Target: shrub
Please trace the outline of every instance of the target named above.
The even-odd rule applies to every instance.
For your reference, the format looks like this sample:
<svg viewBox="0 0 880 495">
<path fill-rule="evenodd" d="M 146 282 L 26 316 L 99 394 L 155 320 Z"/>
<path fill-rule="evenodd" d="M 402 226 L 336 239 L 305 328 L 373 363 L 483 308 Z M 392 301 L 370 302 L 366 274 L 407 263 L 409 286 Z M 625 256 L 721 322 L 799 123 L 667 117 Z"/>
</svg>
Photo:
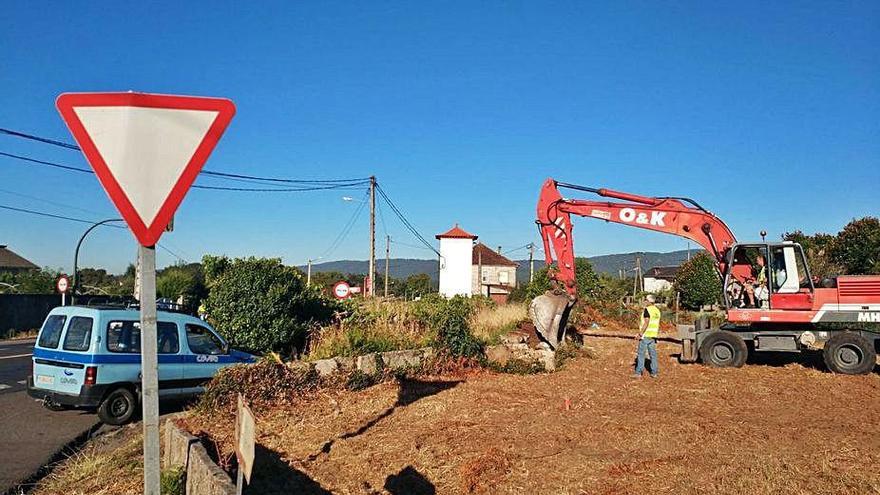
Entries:
<svg viewBox="0 0 880 495">
<path fill-rule="evenodd" d="M 482 354 L 482 345 L 472 334 L 470 328 L 470 321 L 474 311 L 473 303 L 468 298 L 461 296 L 456 296 L 444 302 L 439 310 L 432 318 L 433 325 L 437 332 L 439 345 L 447 350 L 452 357 L 474 357 Z"/>
<path fill-rule="evenodd" d="M 310 329 L 331 319 L 336 304 L 321 296 L 317 289 L 307 287 L 300 272 L 294 268 L 283 265 L 279 259 L 254 258 L 234 259 L 223 257 L 205 256 L 203 260 L 209 293 L 206 303 L 209 318 L 232 345 L 258 353 L 273 351 L 287 356 L 304 347 L 306 336 Z"/>
<path fill-rule="evenodd" d="M 237 394 L 241 393 L 252 405 L 258 406 L 266 404 L 289 402 L 316 389 L 318 384 L 318 375 L 314 370 L 306 366 L 290 366 L 273 359 L 264 359 L 253 365 L 237 365 L 220 370 L 208 384 L 196 407 L 200 412 L 209 413 L 221 409 L 231 409 L 236 402 Z"/>
</svg>

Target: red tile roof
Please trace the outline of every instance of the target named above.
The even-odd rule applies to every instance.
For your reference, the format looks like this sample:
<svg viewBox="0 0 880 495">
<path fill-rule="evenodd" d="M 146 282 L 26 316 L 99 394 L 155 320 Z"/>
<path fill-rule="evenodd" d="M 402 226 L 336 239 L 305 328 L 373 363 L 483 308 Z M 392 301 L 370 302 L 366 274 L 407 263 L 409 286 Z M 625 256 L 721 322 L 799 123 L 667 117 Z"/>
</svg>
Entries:
<svg viewBox="0 0 880 495">
<path fill-rule="evenodd" d="M 481 243 L 479 243 L 474 246 L 472 258 L 472 264 L 475 265 L 481 264 L 485 266 L 517 266 L 517 263 L 514 262 Z"/>
<path fill-rule="evenodd" d="M 435 235 L 436 239 L 447 238 L 477 239 L 479 237 L 469 233 L 460 228 L 456 222 L 454 227 L 448 231 L 442 234 Z"/>
</svg>

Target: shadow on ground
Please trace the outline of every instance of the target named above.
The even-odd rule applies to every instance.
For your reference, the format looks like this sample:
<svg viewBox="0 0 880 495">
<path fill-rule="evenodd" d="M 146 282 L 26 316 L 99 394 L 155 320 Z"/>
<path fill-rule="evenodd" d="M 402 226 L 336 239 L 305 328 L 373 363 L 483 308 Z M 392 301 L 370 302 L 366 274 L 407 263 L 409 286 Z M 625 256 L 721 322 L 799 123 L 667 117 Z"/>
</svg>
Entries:
<svg viewBox="0 0 880 495">
<path fill-rule="evenodd" d="M 355 437 L 363 434 L 382 420 L 393 414 L 397 408 L 405 407 L 423 398 L 434 395 L 457 386 L 462 381 L 427 381 L 407 379 L 401 379 L 399 383 L 398 395 L 396 403 L 354 431 L 348 432 L 327 441 L 318 452 L 308 456 L 308 461 L 314 461 L 322 455 L 329 454 L 336 440 L 343 440 Z"/>
<path fill-rule="evenodd" d="M 387 477 L 384 486 L 387 491 L 393 495 L 435 495 L 436 491 L 435 486 L 423 475 L 411 466 L 407 466 L 398 473 Z"/>
<path fill-rule="evenodd" d="M 328 495 L 332 493 L 306 474 L 290 465 L 278 452 L 257 444 L 255 448 L 255 456 L 252 477 L 253 484 L 246 487 L 243 493 L 250 494 L 284 494 L 293 493 L 303 495 Z"/>
</svg>

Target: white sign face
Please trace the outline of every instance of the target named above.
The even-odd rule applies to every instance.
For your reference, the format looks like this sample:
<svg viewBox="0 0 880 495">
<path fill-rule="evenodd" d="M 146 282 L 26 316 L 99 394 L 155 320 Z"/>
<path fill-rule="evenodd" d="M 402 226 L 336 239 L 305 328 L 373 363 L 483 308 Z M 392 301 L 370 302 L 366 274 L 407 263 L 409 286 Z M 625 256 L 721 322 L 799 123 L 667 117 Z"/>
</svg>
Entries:
<svg viewBox="0 0 880 495">
<path fill-rule="evenodd" d="M 189 110 L 116 106 L 112 107 L 75 107 L 74 111 L 79 118 L 105 162 L 145 225 L 151 224 L 218 115 L 217 111 Z"/>
<path fill-rule="evenodd" d="M 239 467 L 243 472 L 245 478 L 250 484 L 255 452 L 255 419 L 250 409 L 245 403 L 241 394 L 239 394 L 236 421 L 236 451 Z"/>
<path fill-rule="evenodd" d="M 58 292 L 62 293 L 66 293 L 69 288 L 69 281 L 67 277 L 62 276 L 62 277 L 58 279 L 56 286 Z"/>
<path fill-rule="evenodd" d="M 339 299 L 344 299 L 350 296 L 351 290 L 350 286 L 345 282 L 339 282 L 333 286 L 334 296 Z"/>
</svg>

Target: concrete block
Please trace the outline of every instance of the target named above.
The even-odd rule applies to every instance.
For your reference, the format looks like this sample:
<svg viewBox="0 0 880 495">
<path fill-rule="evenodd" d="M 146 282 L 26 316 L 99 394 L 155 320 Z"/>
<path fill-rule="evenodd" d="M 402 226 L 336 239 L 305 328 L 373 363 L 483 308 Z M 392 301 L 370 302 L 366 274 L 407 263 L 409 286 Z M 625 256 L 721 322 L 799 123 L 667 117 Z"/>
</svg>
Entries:
<svg viewBox="0 0 880 495">
<path fill-rule="evenodd" d="M 316 372 L 322 377 L 326 377 L 334 373 L 338 370 L 339 366 L 337 361 L 334 357 L 329 359 L 324 359 L 315 361 L 314 364 Z"/>
<path fill-rule="evenodd" d="M 356 358 L 356 368 L 362 372 L 366 374 L 371 375 L 375 374 L 379 372 L 379 363 L 377 358 L 378 356 L 375 352 L 370 354 L 363 355 Z"/>
<path fill-rule="evenodd" d="M 408 350 L 392 351 L 381 353 L 382 360 L 386 368 L 396 369 L 411 368 L 416 368 L 422 365 L 424 359 L 430 355 L 430 351 L 426 349 L 419 349 L 415 350 Z"/>
<path fill-rule="evenodd" d="M 164 464 L 166 469 L 178 467 L 186 467 L 188 463 L 189 452 L 190 446 L 199 440 L 178 427 L 172 420 L 165 421 L 164 436 Z"/>
<path fill-rule="evenodd" d="M 234 483 L 224 471 L 212 461 L 203 445 L 195 442 L 190 449 L 190 462 L 186 479 L 186 493 L 204 495 L 234 495 L 236 492 Z"/>
<path fill-rule="evenodd" d="M 336 357 L 335 359 L 337 363 L 337 367 L 339 370 L 350 371 L 356 369 L 356 363 L 357 359 L 354 357 Z"/>
</svg>

